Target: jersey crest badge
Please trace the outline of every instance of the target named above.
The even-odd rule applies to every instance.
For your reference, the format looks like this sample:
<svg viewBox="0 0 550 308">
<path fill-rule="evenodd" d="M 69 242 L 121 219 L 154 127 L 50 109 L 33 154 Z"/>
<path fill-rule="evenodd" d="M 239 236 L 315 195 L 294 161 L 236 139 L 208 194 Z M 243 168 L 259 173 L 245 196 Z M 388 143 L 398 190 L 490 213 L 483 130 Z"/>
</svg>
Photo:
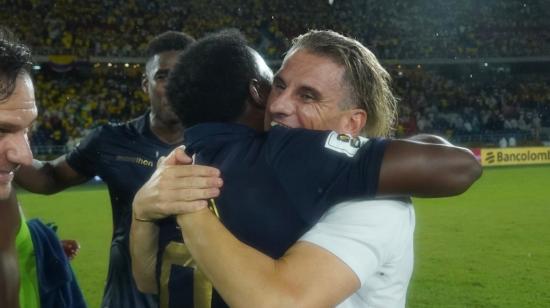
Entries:
<svg viewBox="0 0 550 308">
<path fill-rule="evenodd" d="M 336 152 L 345 154 L 349 157 L 354 157 L 358 149 L 368 141 L 368 139 L 363 137 L 353 137 L 347 134 L 339 134 L 333 131 L 329 135 L 325 143 L 325 148 L 332 150 Z"/>
</svg>

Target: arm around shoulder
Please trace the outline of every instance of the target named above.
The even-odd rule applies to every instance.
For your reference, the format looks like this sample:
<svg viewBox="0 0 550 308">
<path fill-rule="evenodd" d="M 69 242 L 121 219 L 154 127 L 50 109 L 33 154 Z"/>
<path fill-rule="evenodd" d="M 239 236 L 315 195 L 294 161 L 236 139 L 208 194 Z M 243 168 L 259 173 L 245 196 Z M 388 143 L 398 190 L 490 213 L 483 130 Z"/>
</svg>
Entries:
<svg viewBox="0 0 550 308">
<path fill-rule="evenodd" d="M 480 163 L 469 149 L 452 145 L 440 137 L 432 136 L 443 141 L 439 144 L 416 141 L 423 139 L 399 140 L 391 140 L 387 146 L 381 167 L 378 190 L 378 195 L 410 195 L 418 197 L 438 197 L 458 195 L 464 192 L 481 176 L 482 170 Z"/>
<path fill-rule="evenodd" d="M 23 166 L 16 172 L 15 179 L 18 185 L 31 192 L 42 194 L 53 194 L 63 190 L 69 187 L 83 183 L 90 179 L 90 178 L 79 173 L 70 166 L 66 159 L 66 156 L 61 156 L 56 159 L 51 161 L 45 161 L 33 160 L 33 164 L 29 166 Z"/>
</svg>

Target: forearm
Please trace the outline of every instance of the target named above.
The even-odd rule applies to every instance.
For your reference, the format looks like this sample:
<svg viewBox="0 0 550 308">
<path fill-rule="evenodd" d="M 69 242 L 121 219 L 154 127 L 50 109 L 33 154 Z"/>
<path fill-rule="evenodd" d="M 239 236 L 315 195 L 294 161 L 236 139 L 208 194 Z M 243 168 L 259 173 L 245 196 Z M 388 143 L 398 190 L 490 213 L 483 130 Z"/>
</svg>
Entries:
<svg viewBox="0 0 550 308">
<path fill-rule="evenodd" d="M 476 180 L 480 177 L 482 171 L 480 163 L 477 160 L 471 150 L 461 147 L 457 147 L 444 138 L 436 135 L 428 134 L 418 134 L 408 139 L 430 144 L 447 146 L 446 149 L 449 154 L 442 154 L 441 156 L 449 155 L 455 157 L 450 161 L 454 161 L 454 165 L 448 164 L 449 172 L 447 175 L 453 176 L 449 185 L 449 194 L 458 194 L 464 192 Z M 430 191 L 425 194 L 428 197 L 433 195 Z M 445 169 L 446 165 L 442 165 L 439 169 Z M 446 196 L 446 193 L 441 195 Z"/>
<path fill-rule="evenodd" d="M 140 189 L 136 194 L 132 206 L 132 221 L 130 233 L 130 248 L 132 260 L 132 269 L 138 288 L 144 293 L 158 293 L 158 286 L 156 276 L 157 255 L 159 242 L 159 227 L 154 223 L 139 220 L 158 220 L 166 217 L 199 209 L 208 206 L 205 200 L 218 196 L 220 190 L 216 187 L 221 186 L 218 170 L 210 167 L 186 165 L 192 161 L 190 157 L 186 156 L 182 148 L 177 148 L 166 157 L 160 160 L 156 170 L 151 177 Z M 187 193 L 180 193 L 180 189 L 185 189 L 188 184 L 192 187 Z M 185 177 L 194 171 L 198 177 Z"/>
<path fill-rule="evenodd" d="M 132 261 L 132 271 L 138 288 L 141 292 L 154 294 L 158 293 L 158 287 L 156 281 L 156 266 L 158 246 L 158 237 L 159 229 L 154 223 L 137 221 L 133 217 L 130 233 L 130 250 Z"/>
<path fill-rule="evenodd" d="M 23 166 L 15 173 L 15 180 L 18 185 L 31 192 L 42 194 L 54 194 L 70 186 L 79 184 L 85 182 L 88 178 L 79 174 L 70 167 L 65 160 L 64 155 L 52 161 L 45 161 L 33 160 L 32 166 Z"/>
<path fill-rule="evenodd" d="M 195 213 L 178 216 L 178 222 L 182 228 L 186 245 L 204 274 L 209 278 L 217 290 L 231 307 L 297 307 L 295 292 L 291 283 L 287 283 L 279 268 L 284 265 L 284 261 L 275 260 L 244 244 L 233 236 L 209 210 L 202 210 Z"/>
<path fill-rule="evenodd" d="M 466 191 L 481 175 L 481 168 L 479 163 L 469 149 L 441 144 L 442 145 L 438 145 L 440 154 L 436 157 L 432 159 L 427 159 L 418 165 L 423 167 L 428 172 L 417 173 L 418 176 L 416 184 L 414 197 L 442 197 L 458 195 Z"/>
<path fill-rule="evenodd" d="M 426 143 L 412 140 L 395 140 L 388 145 L 385 152 L 380 172 L 378 191 L 378 196 L 406 195 L 418 197 L 441 197 L 457 195 L 465 191 L 480 177 L 482 170 L 480 164 L 469 149 L 449 145 L 445 143 L 441 144 Z"/>
<path fill-rule="evenodd" d="M 52 194 L 58 192 L 60 189 L 55 185 L 56 181 L 51 162 L 45 162 L 34 160 L 32 166 L 23 166 L 16 172 L 15 180 L 18 185 L 31 192 L 43 194 Z"/>
</svg>

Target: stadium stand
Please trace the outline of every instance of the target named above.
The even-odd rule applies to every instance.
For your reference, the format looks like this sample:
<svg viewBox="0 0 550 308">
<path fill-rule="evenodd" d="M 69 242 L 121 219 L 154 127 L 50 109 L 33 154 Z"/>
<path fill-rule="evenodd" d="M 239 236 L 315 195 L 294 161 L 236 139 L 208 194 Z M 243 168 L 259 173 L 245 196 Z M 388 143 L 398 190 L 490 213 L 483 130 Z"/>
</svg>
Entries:
<svg viewBox="0 0 550 308">
<path fill-rule="evenodd" d="M 143 113 L 148 107 L 146 96 L 141 89 L 141 70 L 136 64 L 127 68 L 120 65 L 97 64 L 93 66 L 84 63 L 76 65 L 74 69 L 68 72 L 59 73 L 45 67 L 35 74 L 35 79 L 37 99 L 41 116 L 33 129 L 31 140 L 37 154 L 53 153 L 65 150 L 64 146 L 72 147 L 91 128 L 107 122 L 123 122 Z"/>
<path fill-rule="evenodd" d="M 435 6 L 429 1 L 394 1 L 362 0 L 336 1 L 331 5 L 326 1 L 270 1 L 248 0 L 204 1 L 199 0 L 183 1 L 147 1 L 143 0 L 123 1 L 106 0 L 85 2 L 66 0 L 53 1 L 19 0 L 8 0 L 0 12 L 1 23 L 11 28 L 39 54 L 73 54 L 83 57 L 94 56 L 143 56 L 146 42 L 155 35 L 168 29 L 181 30 L 198 37 L 222 27 L 236 27 L 244 31 L 262 53 L 270 57 L 280 58 L 280 53 L 287 49 L 288 39 L 304 32 L 309 28 L 328 28 L 356 37 L 369 46 L 383 59 L 400 59 L 498 57 L 546 56 L 550 54 L 550 21 L 545 14 L 550 9 L 550 2 L 543 0 L 526 1 L 472 0 L 439 2 Z"/>
<path fill-rule="evenodd" d="M 465 145 L 500 145 L 504 139 L 507 145 L 537 144 L 548 139 L 550 123 L 550 90 L 548 77 L 550 72 L 550 21 L 544 13 L 550 11 L 550 2 L 542 0 L 527 1 L 440 1 L 436 6 L 429 2 L 364 0 L 334 1 L 263 1 L 257 0 L 191 1 L 114 1 L 108 0 L 85 2 L 66 0 L 52 1 L 8 0 L 0 12 L 1 25 L 12 28 L 23 40 L 32 46 L 40 63 L 35 72 L 38 100 L 41 116 L 34 130 L 32 140 L 36 154 L 57 154 L 72 146 L 93 126 L 110 121 L 124 121 L 142 113 L 146 107 L 144 95 L 140 90 L 141 62 L 147 40 L 167 29 L 182 30 L 197 37 L 223 27 L 237 27 L 247 35 L 251 42 L 276 68 L 291 38 L 311 28 L 329 28 L 358 38 L 374 51 L 393 75 L 395 89 L 401 99 L 399 122 L 395 135 L 402 136 L 420 132 L 441 134 Z"/>
</svg>

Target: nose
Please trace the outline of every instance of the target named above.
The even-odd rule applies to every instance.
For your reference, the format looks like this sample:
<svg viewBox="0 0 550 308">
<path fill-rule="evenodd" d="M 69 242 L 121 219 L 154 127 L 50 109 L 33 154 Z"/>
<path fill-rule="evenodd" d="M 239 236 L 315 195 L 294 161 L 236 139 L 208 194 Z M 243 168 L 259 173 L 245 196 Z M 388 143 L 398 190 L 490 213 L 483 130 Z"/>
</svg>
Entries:
<svg viewBox="0 0 550 308">
<path fill-rule="evenodd" d="M 8 161 L 14 164 L 21 165 L 32 165 L 33 156 L 30 147 L 27 134 L 22 132 L 14 134 L 7 140 L 7 150 L 6 152 Z"/>
<path fill-rule="evenodd" d="M 268 111 L 272 119 L 275 119 L 290 116 L 295 113 L 295 105 L 289 92 L 289 91 L 273 89 L 270 94 L 268 104 Z"/>
</svg>

